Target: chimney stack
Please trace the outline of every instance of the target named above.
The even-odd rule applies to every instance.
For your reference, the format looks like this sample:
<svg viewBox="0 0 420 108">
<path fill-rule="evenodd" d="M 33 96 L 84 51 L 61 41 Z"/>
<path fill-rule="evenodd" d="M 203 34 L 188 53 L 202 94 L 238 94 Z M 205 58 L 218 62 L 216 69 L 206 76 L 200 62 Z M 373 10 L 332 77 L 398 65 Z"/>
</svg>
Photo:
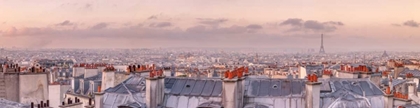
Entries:
<svg viewBox="0 0 420 108">
<path fill-rule="evenodd" d="M 307 77 L 308 81 L 306 83 L 306 88 L 305 86 L 306 92 L 306 108 L 320 108 L 320 88 L 321 82 L 318 82 L 318 78 L 317 78 L 316 74 L 309 74 Z"/>
<path fill-rule="evenodd" d="M 386 91 L 385 89 L 384 100 L 384 105 L 385 103 L 384 108 L 393 108 L 393 104 L 394 106 L 393 102 L 394 102 L 393 98 L 394 100 L 393 95 L 391 92 L 391 90 L 390 86 L 387 86 Z"/>
<path fill-rule="evenodd" d="M 410 97 L 415 96 L 416 98 L 417 94 L 417 90 L 416 83 L 414 82 L 409 82 L 407 83 L 408 87 L 408 96 Z"/>
<path fill-rule="evenodd" d="M 102 80 L 101 87 L 105 90 L 111 87 L 112 87 L 116 86 L 114 85 L 115 77 L 115 68 L 112 66 L 109 66 L 105 67 L 105 68 L 102 73 Z"/>
<path fill-rule="evenodd" d="M 244 69 L 243 68 L 239 68 L 237 69 L 236 69 L 231 72 L 229 72 L 229 69 L 226 73 L 225 71 L 225 78 L 223 79 L 223 83 L 222 104 L 225 108 L 239 108 L 243 107 L 243 95 L 244 91 L 243 86 L 243 77 L 242 79 Z"/>
<path fill-rule="evenodd" d="M 95 102 L 95 108 L 103 108 L 103 98 L 104 92 L 101 91 L 101 86 L 98 86 L 98 92 L 96 92 L 94 93 L 95 97 L 94 95 L 95 100 L 94 104 Z"/>
<path fill-rule="evenodd" d="M 158 77 L 157 81 L 158 79 L 157 92 L 157 105 L 159 106 L 163 106 L 162 103 L 163 105 L 164 99 L 164 95 L 165 81 L 164 82 L 165 76 L 163 70 L 164 69 L 160 69 L 158 72 L 157 77 Z"/>
<path fill-rule="evenodd" d="M 154 70 L 153 70 L 149 73 L 149 77 L 147 78 L 146 79 L 146 106 L 149 108 L 154 108 L 158 107 L 158 99 L 156 98 L 160 98 L 158 96 L 159 83 L 158 85 L 159 81 L 158 78 L 155 77 L 155 73 L 156 74 Z"/>
</svg>

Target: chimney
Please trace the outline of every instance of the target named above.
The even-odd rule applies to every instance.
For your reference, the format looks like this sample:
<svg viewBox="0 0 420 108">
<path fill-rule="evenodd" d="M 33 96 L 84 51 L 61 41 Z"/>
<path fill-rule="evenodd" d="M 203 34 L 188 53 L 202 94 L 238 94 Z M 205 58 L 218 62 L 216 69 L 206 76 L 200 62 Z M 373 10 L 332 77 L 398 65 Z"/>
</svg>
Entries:
<svg viewBox="0 0 420 108">
<path fill-rule="evenodd" d="M 316 74 L 309 74 L 307 77 L 308 81 L 306 83 L 306 88 L 305 86 L 306 92 L 306 108 L 320 108 L 320 88 L 321 82 L 318 82 L 318 78 L 317 78 Z"/>
<path fill-rule="evenodd" d="M 413 81 L 415 80 L 413 80 L 414 78 L 413 79 L 414 75 L 411 73 L 407 73 L 406 76 L 406 80 Z"/>
<path fill-rule="evenodd" d="M 326 78 L 331 78 L 332 75 L 332 71 L 330 70 L 324 70 L 323 73 L 322 78 L 328 79 Z"/>
<path fill-rule="evenodd" d="M 409 82 L 407 83 L 408 87 L 408 94 L 409 98 L 413 96 L 416 97 L 417 97 L 417 90 L 416 83 L 414 82 Z"/>
<path fill-rule="evenodd" d="M 394 68 L 394 73 L 393 77 L 396 78 L 398 78 L 399 74 L 404 70 L 404 67 L 402 66 L 398 66 Z"/>
<path fill-rule="evenodd" d="M 394 98 L 392 92 L 391 94 L 391 90 L 390 86 L 388 86 L 385 91 L 384 98 L 384 108 L 393 108 L 393 107 L 394 99 L 393 101 Z"/>
<path fill-rule="evenodd" d="M 131 70 L 130 64 L 126 69 L 126 74 L 130 74 Z"/>
<path fill-rule="evenodd" d="M 385 71 L 383 73 L 382 71 L 382 76 L 383 80 L 384 78 L 388 78 L 388 75 L 389 73 Z"/>
<path fill-rule="evenodd" d="M 138 72 L 136 70 L 136 66 L 134 65 L 130 66 L 132 67 L 132 71 L 134 72 Z"/>
<path fill-rule="evenodd" d="M 171 68 L 169 67 L 165 68 L 164 69 L 164 75 L 167 76 L 171 76 Z"/>
<path fill-rule="evenodd" d="M 158 96 L 158 92 L 160 91 L 156 90 L 160 87 L 158 85 L 159 81 L 158 78 L 155 77 L 155 73 L 156 74 L 154 70 L 151 70 L 153 71 L 149 73 L 149 77 L 147 78 L 146 79 L 146 104 L 147 108 L 154 108 L 158 107 L 158 103 L 156 98 L 160 98 Z"/>
<path fill-rule="evenodd" d="M 102 81 L 101 86 L 103 89 L 104 90 L 108 89 L 108 88 L 116 86 L 114 85 L 115 79 L 115 71 L 116 71 L 114 67 L 112 66 L 109 66 L 105 67 L 105 68 L 102 73 Z"/>
<path fill-rule="evenodd" d="M 3 69 L 2 67 L 4 74 L 7 70 L 7 66 L 8 68 L 7 64 L 3 64 Z"/>
<path fill-rule="evenodd" d="M 165 84 L 165 80 L 164 82 L 165 76 L 163 70 L 164 69 L 160 69 L 158 72 L 157 77 L 158 77 L 157 81 L 158 79 L 157 90 L 157 105 L 159 106 L 163 106 L 164 100 L 164 96 L 165 90 L 164 92 Z"/>
<path fill-rule="evenodd" d="M 303 79 L 307 76 L 307 72 L 305 66 L 301 66 L 297 67 L 299 68 L 299 78 L 302 79 Z"/>
<path fill-rule="evenodd" d="M 238 68 L 240 69 L 236 69 L 231 72 L 229 72 L 229 69 L 226 73 L 225 71 L 225 78 L 223 79 L 223 83 L 222 104 L 224 107 L 225 108 L 238 108 L 243 107 L 243 96 L 244 90 L 242 85 L 243 81 L 242 75 L 243 77 L 243 72 L 242 68 Z"/>
<path fill-rule="evenodd" d="M 243 100 L 244 102 L 244 85 L 243 87 L 245 80 L 244 82 L 245 78 L 246 77 L 243 77 L 244 74 L 246 70 L 244 67 L 240 67 L 242 68 L 239 68 L 238 73 L 238 84 L 237 82 L 238 86 L 237 84 L 238 92 L 237 90 L 238 96 L 238 106 L 241 108 L 243 108 L 244 107 L 243 102 L 244 104 Z"/>
<path fill-rule="evenodd" d="M 95 101 L 94 99 L 95 103 L 94 101 L 95 105 L 95 108 L 103 108 L 103 98 L 104 92 L 101 91 L 101 86 L 98 86 L 98 92 L 95 92 L 94 95 Z"/>
</svg>

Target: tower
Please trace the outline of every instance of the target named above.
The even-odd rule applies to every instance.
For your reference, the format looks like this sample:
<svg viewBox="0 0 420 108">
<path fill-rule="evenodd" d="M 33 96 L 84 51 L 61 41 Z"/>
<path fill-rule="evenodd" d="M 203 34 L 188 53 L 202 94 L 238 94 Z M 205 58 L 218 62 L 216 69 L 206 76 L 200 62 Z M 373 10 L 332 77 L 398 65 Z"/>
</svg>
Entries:
<svg viewBox="0 0 420 108">
<path fill-rule="evenodd" d="M 324 54 L 325 52 L 323 44 L 323 34 L 321 34 L 321 45 L 319 53 Z"/>
<path fill-rule="evenodd" d="M 385 50 L 382 55 L 382 57 L 388 57 L 388 55 Z"/>
</svg>

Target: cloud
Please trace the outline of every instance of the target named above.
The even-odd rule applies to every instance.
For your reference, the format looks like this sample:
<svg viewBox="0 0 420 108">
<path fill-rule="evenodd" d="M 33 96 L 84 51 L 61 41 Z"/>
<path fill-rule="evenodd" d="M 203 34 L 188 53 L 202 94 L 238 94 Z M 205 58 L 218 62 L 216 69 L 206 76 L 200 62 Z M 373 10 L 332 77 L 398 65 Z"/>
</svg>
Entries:
<svg viewBox="0 0 420 108">
<path fill-rule="evenodd" d="M 71 26 L 75 24 L 73 22 L 72 24 L 69 20 L 65 20 L 65 21 L 54 25 L 59 26 Z"/>
<path fill-rule="evenodd" d="M 226 34 L 232 35 L 236 35 L 248 33 L 253 33 L 257 32 L 254 30 L 260 29 L 258 25 L 251 25 L 251 28 L 248 27 L 250 26 L 241 26 L 233 25 L 229 27 L 207 27 L 202 25 L 198 25 L 186 29 L 186 32 L 189 33 L 193 33 L 197 35 L 228 35 Z"/>
<path fill-rule="evenodd" d="M 333 21 L 321 22 L 314 20 L 308 20 L 304 21 L 303 19 L 295 18 L 290 18 L 280 23 L 280 26 L 290 25 L 292 27 L 285 31 L 290 32 L 296 32 L 301 31 L 308 32 L 306 31 L 319 32 L 334 32 L 338 27 L 339 26 L 344 26 L 344 23 L 343 23 L 339 21 Z"/>
<path fill-rule="evenodd" d="M 4 31 L 3 36 L 12 36 L 16 34 L 17 34 L 17 30 L 16 27 L 10 27 Z"/>
<path fill-rule="evenodd" d="M 260 25 L 256 24 L 251 24 L 247 26 L 246 27 L 246 28 L 251 29 L 260 29 L 264 28 Z"/>
<path fill-rule="evenodd" d="M 337 22 L 333 21 L 328 21 L 330 22 L 324 22 L 324 24 L 330 24 L 334 25 L 343 26 L 344 24 L 342 22 L 336 21 Z"/>
<path fill-rule="evenodd" d="M 38 35 L 49 34 L 53 32 L 55 32 L 55 30 L 51 28 L 46 27 L 46 28 L 29 27 L 26 27 L 18 29 L 15 27 L 9 27 L 5 32 L 4 30 L 3 36 L 11 36 L 9 37 L 18 36 L 34 36 Z"/>
<path fill-rule="evenodd" d="M 404 26 L 415 27 L 419 27 L 420 23 L 418 23 L 413 20 L 410 20 L 403 23 Z"/>
<path fill-rule="evenodd" d="M 148 26 L 150 27 L 154 27 L 161 28 L 172 26 L 172 23 L 168 22 L 160 22 L 158 23 L 152 23 Z"/>
<path fill-rule="evenodd" d="M 91 27 L 91 29 L 98 30 L 99 29 L 103 29 L 108 28 L 106 27 L 110 24 L 106 23 L 102 22 L 103 23 L 99 23 Z"/>
<path fill-rule="evenodd" d="M 282 23 L 279 24 L 281 25 L 285 25 L 298 26 L 302 26 L 303 24 L 303 20 L 298 18 L 291 18 L 287 19 L 287 20 L 282 22 Z"/>
<path fill-rule="evenodd" d="M 157 15 L 153 15 L 147 18 L 149 19 L 147 20 L 156 19 L 158 18 Z"/>
<path fill-rule="evenodd" d="M 198 21 L 198 23 L 206 25 L 214 26 L 218 26 L 220 24 L 224 23 L 228 21 L 228 19 L 221 18 L 219 19 L 203 18 L 196 18 Z"/>
</svg>

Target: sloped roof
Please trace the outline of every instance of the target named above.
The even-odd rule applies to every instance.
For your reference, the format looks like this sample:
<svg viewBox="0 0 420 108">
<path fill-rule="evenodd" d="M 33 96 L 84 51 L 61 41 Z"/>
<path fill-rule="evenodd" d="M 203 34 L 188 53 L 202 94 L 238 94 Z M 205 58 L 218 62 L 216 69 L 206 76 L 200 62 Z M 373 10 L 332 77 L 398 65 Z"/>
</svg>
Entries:
<svg viewBox="0 0 420 108">
<path fill-rule="evenodd" d="M 405 82 L 407 82 L 407 80 L 403 79 L 392 79 L 392 87 L 394 87 L 398 85 L 403 84 Z"/>
<path fill-rule="evenodd" d="M 196 96 L 215 97 L 220 97 L 222 92 L 222 80 L 214 78 L 201 79 L 181 78 L 166 78 L 165 81 L 165 88 L 167 89 L 167 93 L 171 95 L 177 95 L 192 96 Z"/>
<path fill-rule="evenodd" d="M 248 97 L 278 97 L 296 95 L 301 95 L 305 89 L 305 82 L 304 80 L 296 79 L 272 79 L 249 78 L 245 79 L 245 96 Z"/>
<path fill-rule="evenodd" d="M 322 81 L 322 85 L 328 84 L 331 88 L 331 92 L 327 92 L 326 94 L 332 93 L 336 92 L 340 90 L 348 91 L 358 95 L 372 96 L 376 96 L 383 95 L 383 92 L 375 85 L 370 81 L 367 79 L 356 79 L 338 78 L 329 78 L 331 79 L 319 80 Z M 323 96 L 332 96 L 330 95 L 320 95 Z M 323 90 L 322 88 L 321 90 Z"/>
<path fill-rule="evenodd" d="M 143 93 L 128 94 L 110 93 L 105 93 L 103 103 L 103 107 L 106 108 L 116 108 L 121 105 L 127 105 L 134 106 L 134 104 L 138 104 L 136 106 L 144 107 L 145 105 L 145 94 Z"/>
<path fill-rule="evenodd" d="M 208 107 L 215 108 L 221 108 L 222 106 L 221 102 L 214 102 L 213 101 L 209 102 L 203 103 L 196 107 L 201 108 L 210 108 Z"/>
<path fill-rule="evenodd" d="M 114 87 L 109 88 L 104 91 L 107 93 L 113 93 L 128 94 L 129 92 L 133 93 L 144 92 L 146 87 L 145 82 L 145 78 L 143 77 L 137 76 L 133 76 L 129 78 L 122 83 L 119 84 Z"/>
<path fill-rule="evenodd" d="M 401 72 L 400 72 L 399 76 L 405 77 L 407 73 L 412 73 L 414 77 L 420 77 L 420 70 L 414 69 L 416 70 L 411 70 L 407 68 L 403 68 L 405 69 Z"/>
<path fill-rule="evenodd" d="M 120 105 L 117 107 L 122 107 L 122 106 L 126 107 L 137 108 L 147 108 L 145 106 L 147 105 L 140 105 L 135 102 L 131 102 L 133 103 L 122 104 L 124 105 Z"/>
<path fill-rule="evenodd" d="M 30 108 L 30 105 L 26 105 L 21 103 L 16 102 L 7 100 L 2 98 L 0 98 L 0 106 L 3 108 Z"/>
<path fill-rule="evenodd" d="M 340 97 L 333 102 L 328 108 L 370 108 L 371 106 L 371 105 L 368 99 L 350 93 L 345 95 L 341 97 Z"/>
</svg>

